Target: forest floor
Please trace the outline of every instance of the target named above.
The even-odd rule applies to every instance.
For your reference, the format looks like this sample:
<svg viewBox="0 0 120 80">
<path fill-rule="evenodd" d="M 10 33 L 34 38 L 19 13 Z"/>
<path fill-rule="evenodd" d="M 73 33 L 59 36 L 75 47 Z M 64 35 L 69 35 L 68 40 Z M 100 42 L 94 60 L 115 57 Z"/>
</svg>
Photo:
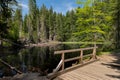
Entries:
<svg viewBox="0 0 120 80">
<path fill-rule="evenodd" d="M 45 76 L 40 76 L 40 73 L 25 73 L 21 74 L 18 74 L 13 77 L 8 77 L 0 78 L 0 80 L 50 80 Z"/>
</svg>

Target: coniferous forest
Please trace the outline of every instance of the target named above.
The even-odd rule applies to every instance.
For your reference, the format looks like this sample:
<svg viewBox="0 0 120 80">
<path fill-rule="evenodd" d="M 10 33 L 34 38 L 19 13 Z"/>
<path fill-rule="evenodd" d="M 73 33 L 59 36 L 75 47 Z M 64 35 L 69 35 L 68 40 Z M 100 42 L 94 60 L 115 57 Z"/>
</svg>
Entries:
<svg viewBox="0 0 120 80">
<path fill-rule="evenodd" d="M 84 6 L 77 7 L 73 10 L 69 11 L 68 10 L 66 14 L 59 13 L 54 11 L 52 7 L 52 6 L 48 9 L 44 4 L 39 8 L 36 3 L 36 0 L 29 0 L 29 12 L 24 17 L 22 14 L 22 7 L 17 4 L 19 3 L 15 0 L 0 0 L 0 44 L 3 46 L 11 46 L 12 44 L 10 42 L 13 42 L 19 44 L 26 44 L 33 43 L 35 44 L 48 42 L 52 41 L 65 42 L 95 42 L 98 44 L 102 44 L 102 48 L 117 49 L 120 47 L 120 21 L 120 9 L 119 5 L 120 1 L 118 0 L 88 0 L 84 1 L 80 0 L 76 0 L 75 4 L 83 5 Z M 18 7 L 15 9 L 12 7 L 14 6 Z M 9 42 L 4 42 L 3 40 L 5 40 L 9 41 Z"/>
</svg>

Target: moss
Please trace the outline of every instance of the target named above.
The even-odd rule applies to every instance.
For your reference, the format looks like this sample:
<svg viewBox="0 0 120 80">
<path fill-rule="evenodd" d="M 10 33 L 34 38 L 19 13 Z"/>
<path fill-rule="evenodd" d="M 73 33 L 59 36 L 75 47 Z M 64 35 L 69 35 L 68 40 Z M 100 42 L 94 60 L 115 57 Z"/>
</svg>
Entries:
<svg viewBox="0 0 120 80">
<path fill-rule="evenodd" d="M 3 42 L 3 46 L 10 47 L 8 46 L 12 46 L 12 44 L 7 42 Z"/>
<path fill-rule="evenodd" d="M 106 52 L 100 52 L 96 54 L 98 55 L 108 54 L 112 54 L 112 52 L 108 52 L 110 51 Z"/>
</svg>

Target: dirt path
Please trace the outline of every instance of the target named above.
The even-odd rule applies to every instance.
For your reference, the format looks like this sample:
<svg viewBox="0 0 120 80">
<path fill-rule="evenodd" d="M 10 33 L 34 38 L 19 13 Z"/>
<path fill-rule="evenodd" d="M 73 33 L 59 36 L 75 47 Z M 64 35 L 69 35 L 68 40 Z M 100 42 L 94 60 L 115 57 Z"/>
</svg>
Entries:
<svg viewBox="0 0 120 80">
<path fill-rule="evenodd" d="M 98 59 L 99 57 L 101 61 L 110 62 L 115 62 L 116 63 L 120 61 L 120 53 L 114 53 L 112 54 L 105 54 L 98 57 Z"/>
</svg>

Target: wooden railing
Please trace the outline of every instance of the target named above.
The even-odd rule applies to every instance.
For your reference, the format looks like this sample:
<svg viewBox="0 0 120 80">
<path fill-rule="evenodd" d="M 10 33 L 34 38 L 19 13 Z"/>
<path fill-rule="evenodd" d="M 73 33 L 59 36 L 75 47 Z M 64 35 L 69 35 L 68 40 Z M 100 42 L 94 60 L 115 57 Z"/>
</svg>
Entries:
<svg viewBox="0 0 120 80">
<path fill-rule="evenodd" d="M 93 47 L 91 47 L 78 49 L 67 50 L 55 51 L 54 54 L 61 54 L 61 59 L 59 63 L 55 69 L 53 70 L 53 74 L 54 73 L 60 70 L 61 66 L 62 68 L 62 72 L 65 68 L 65 62 L 67 62 L 75 60 L 80 60 L 80 63 L 83 64 L 84 64 L 83 59 L 85 57 L 90 57 L 88 56 L 93 57 L 90 59 L 94 59 L 92 60 L 97 59 L 96 56 L 96 49 L 99 47 L 95 46 Z M 79 52 L 80 50 L 80 56 L 74 57 L 73 58 L 65 59 L 65 54 L 68 53 L 75 52 Z M 84 55 L 84 51 L 87 50 L 93 50 L 92 53 L 93 54 L 90 54 Z"/>
</svg>

